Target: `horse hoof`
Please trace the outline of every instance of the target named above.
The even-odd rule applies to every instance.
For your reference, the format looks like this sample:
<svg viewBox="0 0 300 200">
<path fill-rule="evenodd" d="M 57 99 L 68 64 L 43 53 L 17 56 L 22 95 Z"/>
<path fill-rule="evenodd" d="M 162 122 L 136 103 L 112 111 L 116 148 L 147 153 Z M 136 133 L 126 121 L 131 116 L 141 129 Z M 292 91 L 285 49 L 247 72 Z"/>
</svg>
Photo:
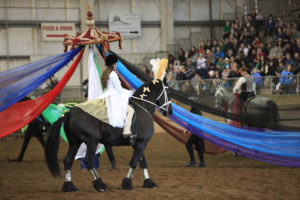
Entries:
<svg viewBox="0 0 300 200">
<path fill-rule="evenodd" d="M 99 192 L 103 192 L 107 189 L 107 185 L 105 183 L 104 184 L 100 178 L 97 178 L 97 179 L 93 181 L 94 188 Z"/>
<path fill-rule="evenodd" d="M 73 181 L 65 181 L 62 187 L 62 191 L 65 192 L 69 192 L 78 191 L 78 190 L 72 182 Z"/>
<path fill-rule="evenodd" d="M 144 180 L 143 188 L 156 188 L 159 186 L 150 178 Z"/>
<path fill-rule="evenodd" d="M 131 179 L 126 177 L 126 178 L 123 179 L 122 184 L 122 189 L 132 190 L 133 189 L 132 180 Z"/>
</svg>

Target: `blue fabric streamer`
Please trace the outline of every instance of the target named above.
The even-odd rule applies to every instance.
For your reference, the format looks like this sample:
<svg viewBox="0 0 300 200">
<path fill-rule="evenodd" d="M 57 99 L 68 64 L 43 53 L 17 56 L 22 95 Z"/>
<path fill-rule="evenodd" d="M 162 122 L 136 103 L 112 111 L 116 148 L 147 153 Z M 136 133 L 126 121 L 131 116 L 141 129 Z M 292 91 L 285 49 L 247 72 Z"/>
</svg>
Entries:
<svg viewBox="0 0 300 200">
<path fill-rule="evenodd" d="M 72 60 L 73 57 L 76 56 L 81 49 L 81 47 L 75 49 L 65 53 L 36 61 L 7 71 L 0 72 L 0 112 L 6 109 L 10 106 L 17 102 L 32 92 L 43 83 L 59 70 Z"/>
<path fill-rule="evenodd" d="M 246 156 L 251 158 L 270 163 L 286 166 L 300 167 L 300 132 L 266 130 L 262 131 L 248 130 L 235 127 L 215 121 L 193 114 L 177 105 L 172 103 L 173 114 L 170 118 L 182 126 L 188 129 L 193 133 L 210 141 L 229 150 Z M 143 83 L 130 72 L 121 62 L 117 62 L 117 69 L 128 82 L 136 89 L 142 85 Z"/>
</svg>

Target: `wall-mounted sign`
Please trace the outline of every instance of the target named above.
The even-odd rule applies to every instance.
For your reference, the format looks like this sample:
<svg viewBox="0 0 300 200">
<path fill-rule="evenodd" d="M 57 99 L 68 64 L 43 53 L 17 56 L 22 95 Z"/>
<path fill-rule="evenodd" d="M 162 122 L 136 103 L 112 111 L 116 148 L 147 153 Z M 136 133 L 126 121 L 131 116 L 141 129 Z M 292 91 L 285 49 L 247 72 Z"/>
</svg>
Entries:
<svg viewBox="0 0 300 200">
<path fill-rule="evenodd" d="M 43 41 L 63 41 L 64 37 L 65 33 L 66 34 L 74 36 L 75 34 L 75 23 L 41 23 L 41 27 L 42 37 Z"/>
<path fill-rule="evenodd" d="M 125 38 L 137 38 L 141 36 L 141 19 L 139 15 L 131 14 L 110 14 L 109 17 L 109 32 L 120 32 L 121 36 Z"/>
</svg>

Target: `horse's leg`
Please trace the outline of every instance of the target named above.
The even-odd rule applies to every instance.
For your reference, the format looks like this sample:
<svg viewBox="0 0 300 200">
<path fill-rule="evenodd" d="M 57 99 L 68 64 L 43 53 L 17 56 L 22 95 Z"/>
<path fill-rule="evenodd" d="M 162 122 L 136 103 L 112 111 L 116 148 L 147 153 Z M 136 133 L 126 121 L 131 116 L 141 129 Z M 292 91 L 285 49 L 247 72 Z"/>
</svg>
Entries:
<svg viewBox="0 0 300 200">
<path fill-rule="evenodd" d="M 25 133 L 24 139 L 20 154 L 19 155 L 17 160 L 15 161 L 19 162 L 22 162 L 23 160 L 24 155 L 28 145 L 32 136 L 32 132 L 31 134 L 30 130 L 27 129 L 27 131 Z"/>
<path fill-rule="evenodd" d="M 117 168 L 116 167 L 116 163 L 114 155 L 112 150 L 112 146 L 110 145 L 105 145 L 105 149 L 111 163 L 113 169 Z"/>
<path fill-rule="evenodd" d="M 86 142 L 87 147 L 86 158 L 85 157 L 87 164 L 88 170 L 89 170 L 93 177 L 93 184 L 95 189 L 99 192 L 103 192 L 107 189 L 107 185 L 104 183 L 102 181 L 97 172 L 97 171 L 94 166 L 94 157 L 96 150 L 98 142 L 96 141 L 89 141 L 91 142 Z"/>
<path fill-rule="evenodd" d="M 66 174 L 66 178 L 64 183 L 62 187 L 62 191 L 65 192 L 67 192 L 78 191 L 78 190 L 73 183 L 71 179 L 71 170 L 74 159 L 80 145 L 80 143 L 79 142 L 69 141 L 69 148 L 67 153 L 64 159 L 64 167 Z"/>
<path fill-rule="evenodd" d="M 155 188 L 159 186 L 150 178 L 147 168 L 147 164 L 144 153 L 142 153 L 141 157 L 140 155 L 139 161 L 141 169 L 143 169 L 144 173 L 144 182 L 143 187 L 146 188 Z"/>
<path fill-rule="evenodd" d="M 43 147 L 44 149 L 46 145 L 45 143 L 45 140 L 44 139 L 42 130 L 37 134 L 36 135 L 36 136 L 39 141 Z"/>
<path fill-rule="evenodd" d="M 122 184 L 122 188 L 125 189 L 129 189 L 129 190 L 133 189 L 132 182 L 133 173 L 137 165 L 137 163 L 144 150 L 145 146 L 145 144 L 141 143 L 136 143 L 134 146 L 134 150 L 132 158 L 130 162 L 130 168 L 126 177 L 123 179 Z"/>
</svg>

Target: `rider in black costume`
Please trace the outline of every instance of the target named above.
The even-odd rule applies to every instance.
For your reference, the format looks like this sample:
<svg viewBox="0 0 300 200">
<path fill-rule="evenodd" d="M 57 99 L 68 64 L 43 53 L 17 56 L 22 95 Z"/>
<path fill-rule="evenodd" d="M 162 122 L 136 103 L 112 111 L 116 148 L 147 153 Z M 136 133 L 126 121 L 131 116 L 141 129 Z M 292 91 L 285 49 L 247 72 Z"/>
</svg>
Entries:
<svg viewBox="0 0 300 200">
<path fill-rule="evenodd" d="M 194 134 L 191 134 L 186 144 L 186 148 L 190 157 L 190 162 L 184 166 L 188 167 L 206 167 L 204 158 L 205 146 L 204 139 Z M 193 143 L 194 144 L 199 156 L 200 163 L 198 166 L 196 163 L 192 147 Z M 202 115 L 201 111 L 198 109 L 194 107 L 192 107 L 190 111 L 191 112 L 195 114 Z M 187 131 L 186 129 L 185 134 Z"/>
</svg>

